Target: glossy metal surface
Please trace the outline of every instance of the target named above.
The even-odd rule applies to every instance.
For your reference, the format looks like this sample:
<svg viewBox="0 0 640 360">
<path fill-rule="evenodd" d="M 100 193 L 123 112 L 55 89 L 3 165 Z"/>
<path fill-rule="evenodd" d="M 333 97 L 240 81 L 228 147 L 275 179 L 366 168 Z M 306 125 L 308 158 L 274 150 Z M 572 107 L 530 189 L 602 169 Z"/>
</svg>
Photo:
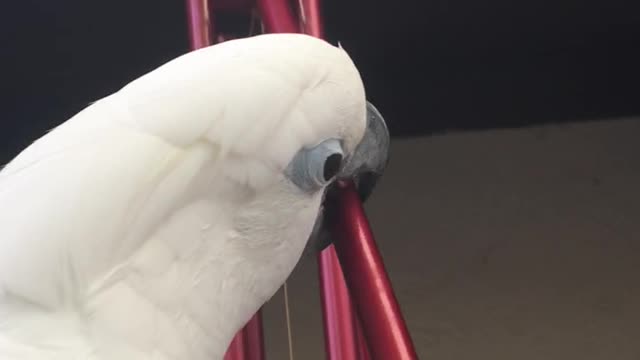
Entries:
<svg viewBox="0 0 640 360">
<path fill-rule="evenodd" d="M 263 337 L 261 312 L 258 312 L 234 338 L 231 343 L 224 357 L 224 360 L 265 360 L 265 353 Z"/>
<path fill-rule="evenodd" d="M 362 322 L 362 329 L 370 351 L 371 359 L 378 360 L 392 359 L 397 360 L 413 360 L 418 358 L 389 279 L 362 206 L 360 198 L 352 182 L 340 182 L 328 198 L 331 211 L 327 212 L 329 225 L 334 236 L 334 243 L 356 310 Z"/>
<path fill-rule="evenodd" d="M 319 261 L 327 351 L 331 359 L 343 359 L 348 360 L 417 359 L 415 351 L 367 222 L 361 203 L 362 196 L 353 182 L 341 182 L 328 198 L 332 210 L 330 224 L 336 243 L 336 249 L 344 270 L 343 276 L 333 248 L 320 254 Z M 303 26 L 302 31 L 313 36 L 323 37 L 318 0 L 299 0 L 301 23 L 296 20 L 286 0 L 258 0 L 258 6 L 267 33 L 300 32 L 299 23 Z M 234 339 L 224 360 L 263 360 L 264 348 L 259 312 Z M 187 0 L 190 41 L 193 50 L 211 44 L 212 29 L 206 0 Z M 353 297 L 358 317 L 353 313 L 353 306 L 345 282 L 345 278 Z M 355 180 L 360 188 L 365 182 L 359 178 Z"/>
<path fill-rule="evenodd" d="M 244 329 L 235 336 L 230 345 L 224 357 L 224 360 L 249 360 L 247 349 L 248 345 L 247 340 L 247 336 L 245 335 L 245 331 Z"/>
<path fill-rule="evenodd" d="M 332 244 L 320 254 L 318 261 L 319 268 L 321 301 L 323 317 L 325 348 L 327 359 L 331 360 L 354 359 L 360 359 L 360 344 L 359 331 L 352 305 L 340 266 Z"/>
<path fill-rule="evenodd" d="M 298 33 L 299 29 L 297 21 L 287 0 L 258 0 L 257 3 L 260 14 L 265 28 L 265 32 L 270 33 Z"/>
<path fill-rule="evenodd" d="M 213 27 L 210 19 L 210 15 L 208 3 L 208 0 L 186 0 L 188 30 L 189 34 L 190 48 L 193 50 L 208 46 L 212 44 L 211 40 L 212 38 Z"/>
<path fill-rule="evenodd" d="M 264 339 L 262 319 L 262 313 L 260 310 L 248 323 L 243 330 L 245 334 L 247 340 L 246 349 L 248 353 L 248 360 L 263 360 L 266 358 L 265 353 Z"/>
<path fill-rule="evenodd" d="M 357 324 L 356 329 L 358 345 L 359 356 L 359 360 L 371 360 L 371 357 L 369 351 L 368 345 L 364 336 L 362 328 L 362 324 L 356 312 L 354 312 Z"/>
<path fill-rule="evenodd" d="M 368 353 L 360 324 L 357 320 L 340 265 L 333 245 L 318 254 L 319 283 L 320 281 L 325 343 L 325 351 L 329 360 L 367 360 Z M 324 38 L 324 32 L 320 10 L 320 0 L 300 0 L 300 15 L 304 33 L 320 38 Z"/>
<path fill-rule="evenodd" d="M 320 11 L 320 0 L 299 0 L 300 12 L 301 12 L 300 16 L 304 33 L 320 38 L 324 38 L 324 29 L 322 25 L 322 17 Z"/>
</svg>

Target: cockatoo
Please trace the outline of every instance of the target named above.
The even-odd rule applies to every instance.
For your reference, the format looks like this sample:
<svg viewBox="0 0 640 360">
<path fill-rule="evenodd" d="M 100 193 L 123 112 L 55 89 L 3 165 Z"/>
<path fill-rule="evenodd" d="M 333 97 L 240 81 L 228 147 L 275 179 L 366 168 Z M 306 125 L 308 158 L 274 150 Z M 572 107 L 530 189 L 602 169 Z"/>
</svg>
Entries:
<svg viewBox="0 0 640 360">
<path fill-rule="evenodd" d="M 117 92 L 95 102 L 27 147 L 0 172 L 0 360 L 144 360 L 204 360 L 221 359 L 234 335 L 286 280 L 308 245 L 322 230 L 323 200 L 329 186 L 339 178 L 354 178 L 381 165 L 387 158 L 373 146 L 388 137 L 382 119 L 367 102 L 363 83 L 354 63 L 343 49 L 309 36 L 296 34 L 271 34 L 230 41 L 187 53 L 132 81 Z"/>
</svg>

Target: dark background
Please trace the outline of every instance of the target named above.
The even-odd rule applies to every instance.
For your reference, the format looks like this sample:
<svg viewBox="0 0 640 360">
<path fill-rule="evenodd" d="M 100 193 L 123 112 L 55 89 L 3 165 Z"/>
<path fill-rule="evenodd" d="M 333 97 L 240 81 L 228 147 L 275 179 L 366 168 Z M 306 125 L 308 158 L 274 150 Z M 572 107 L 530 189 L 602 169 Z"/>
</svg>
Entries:
<svg viewBox="0 0 640 360">
<path fill-rule="evenodd" d="M 638 41 L 640 33 L 640 2 L 619 0 L 519 0 L 428 0 L 363 1 L 359 0 L 326 0 L 324 9 L 329 39 L 334 43 L 339 40 L 354 58 L 363 75 L 370 99 L 385 115 L 395 136 L 423 135 L 446 130 L 512 127 L 541 123 L 611 118 L 639 114 L 638 85 L 640 79 Z M 1 94 L 0 161 L 4 162 L 45 131 L 68 118 L 92 101 L 109 94 L 134 78 L 170 59 L 188 51 L 184 6 L 182 1 L 121 0 L 101 1 L 58 0 L 23 0 L 5 3 L 0 10 L 1 70 Z M 246 19 L 227 18 L 224 26 L 245 29 Z"/>
<path fill-rule="evenodd" d="M 395 141 L 390 164 L 366 209 L 419 354 L 425 359 L 474 360 L 605 359 L 640 360 L 640 298 L 639 275 L 640 163 L 640 122 L 631 118 L 615 122 L 616 118 L 640 115 L 639 70 L 640 1 L 604 0 L 388 0 L 324 0 L 327 29 L 332 42 L 341 41 L 360 67 L 370 98 L 385 116 L 396 138 L 451 131 L 461 133 Z M 70 117 L 92 101 L 116 91 L 127 82 L 188 50 L 183 0 L 18 0 L 0 5 L 0 162 L 4 162 L 47 130 Z M 303 261 L 289 280 L 295 358 L 325 359 L 316 263 Z M 265 333 L 269 360 L 289 357 L 282 292 L 265 306 Z M 583 124 L 518 131 L 461 132 L 467 130 L 506 128 L 545 123 L 595 120 Z M 244 30 L 249 20 L 231 16 L 218 25 L 228 29 Z"/>
</svg>

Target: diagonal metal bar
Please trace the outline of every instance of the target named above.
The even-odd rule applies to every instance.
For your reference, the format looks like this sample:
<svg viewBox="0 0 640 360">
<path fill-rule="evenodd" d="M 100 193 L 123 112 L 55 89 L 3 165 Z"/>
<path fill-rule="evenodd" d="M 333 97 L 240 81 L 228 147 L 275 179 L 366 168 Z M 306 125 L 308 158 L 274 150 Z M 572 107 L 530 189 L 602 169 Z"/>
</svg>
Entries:
<svg viewBox="0 0 640 360">
<path fill-rule="evenodd" d="M 336 184 L 336 191 L 326 198 L 331 211 L 327 212 L 329 225 L 332 231 L 337 254 L 358 315 L 362 323 L 362 330 L 368 346 L 371 360 L 414 360 L 418 358 L 380 254 L 376 244 L 360 199 L 354 184 L 350 182 Z"/>
</svg>

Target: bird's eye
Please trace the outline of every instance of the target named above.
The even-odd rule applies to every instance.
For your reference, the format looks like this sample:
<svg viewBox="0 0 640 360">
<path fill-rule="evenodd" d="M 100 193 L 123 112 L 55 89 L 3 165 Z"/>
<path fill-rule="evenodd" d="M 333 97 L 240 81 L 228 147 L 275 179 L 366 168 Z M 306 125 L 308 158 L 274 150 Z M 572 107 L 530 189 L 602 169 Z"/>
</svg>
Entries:
<svg viewBox="0 0 640 360">
<path fill-rule="evenodd" d="M 312 191 L 320 188 L 328 183 L 338 174 L 342 167 L 343 159 L 343 152 L 339 141 L 331 139 L 323 142 L 312 148 L 306 148 L 299 151 L 289 165 L 287 169 L 287 173 L 292 182 L 305 191 Z"/>
<path fill-rule="evenodd" d="M 342 161 L 342 153 L 334 153 L 330 155 L 325 159 L 323 174 L 324 180 L 328 182 L 335 176 L 336 176 L 339 171 L 341 167 Z"/>
</svg>

